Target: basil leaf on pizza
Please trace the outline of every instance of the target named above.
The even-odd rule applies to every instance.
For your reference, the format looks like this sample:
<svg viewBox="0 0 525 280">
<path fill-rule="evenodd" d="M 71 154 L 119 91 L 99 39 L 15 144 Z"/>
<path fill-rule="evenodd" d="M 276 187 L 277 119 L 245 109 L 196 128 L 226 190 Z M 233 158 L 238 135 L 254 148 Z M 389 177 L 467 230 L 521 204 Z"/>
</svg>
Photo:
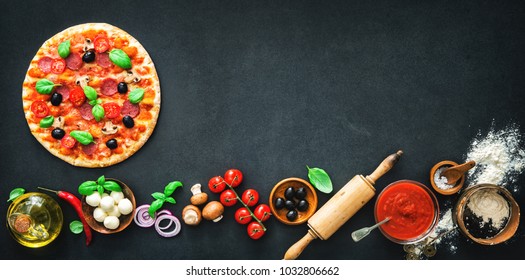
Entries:
<svg viewBox="0 0 525 280">
<path fill-rule="evenodd" d="M 87 86 L 84 86 L 83 90 L 86 97 L 88 99 L 91 101 L 96 100 L 98 96 L 96 91 L 95 89 L 91 87 L 86 85 Z"/>
<path fill-rule="evenodd" d="M 144 97 L 144 89 L 140 88 L 136 88 L 129 93 L 128 98 L 131 103 L 136 104 L 140 102 Z"/>
<path fill-rule="evenodd" d="M 105 112 L 103 107 L 101 105 L 97 104 L 95 105 L 94 105 L 92 109 L 92 113 L 94 117 L 97 122 L 101 120 L 104 116 Z"/>
<path fill-rule="evenodd" d="M 42 128 L 47 128 L 51 126 L 54 122 L 54 117 L 52 116 L 47 116 L 40 121 L 39 126 Z"/>
<path fill-rule="evenodd" d="M 132 67 L 131 60 L 129 57 L 123 50 L 119 49 L 114 49 L 109 52 L 109 59 L 116 65 L 124 69 L 129 69 Z"/>
<path fill-rule="evenodd" d="M 47 79 L 42 79 L 36 82 L 36 91 L 41 94 L 50 94 L 53 90 L 55 86 L 60 86 L 60 84 L 56 84 L 51 81 Z"/>
<path fill-rule="evenodd" d="M 64 58 L 64 59 L 68 57 L 70 53 L 70 40 L 67 40 L 59 44 L 58 49 L 58 53 L 60 57 Z"/>
<path fill-rule="evenodd" d="M 75 130 L 70 132 L 70 136 L 72 137 L 83 145 L 87 145 L 94 142 L 93 137 L 89 132 Z"/>
</svg>

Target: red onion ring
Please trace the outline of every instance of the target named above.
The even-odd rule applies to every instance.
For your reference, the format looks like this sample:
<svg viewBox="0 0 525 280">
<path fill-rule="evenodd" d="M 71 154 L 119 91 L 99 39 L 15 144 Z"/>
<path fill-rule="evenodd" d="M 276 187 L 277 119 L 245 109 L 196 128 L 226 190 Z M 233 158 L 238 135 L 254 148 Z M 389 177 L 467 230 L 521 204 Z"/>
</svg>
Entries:
<svg viewBox="0 0 525 280">
<path fill-rule="evenodd" d="M 162 236 L 163 237 L 172 237 L 178 235 L 181 229 L 181 225 L 179 219 L 176 217 L 172 215 L 165 215 L 158 216 L 155 222 L 155 229 L 157 230 L 158 234 Z M 165 219 L 169 219 L 171 221 L 170 222 L 168 227 L 160 227 L 160 222 Z M 175 225 L 174 229 L 171 231 L 166 232 L 165 229 L 172 225 L 173 222 Z"/>
<path fill-rule="evenodd" d="M 137 225 L 141 227 L 150 227 L 154 225 L 155 223 L 155 219 L 151 218 L 149 215 L 148 210 L 150 206 L 151 205 L 146 204 L 136 208 L 136 211 L 134 216 L 134 220 Z"/>
<path fill-rule="evenodd" d="M 168 210 L 163 210 L 159 211 L 157 214 L 156 212 L 156 217 L 166 214 L 169 215 L 174 215 Z"/>
</svg>

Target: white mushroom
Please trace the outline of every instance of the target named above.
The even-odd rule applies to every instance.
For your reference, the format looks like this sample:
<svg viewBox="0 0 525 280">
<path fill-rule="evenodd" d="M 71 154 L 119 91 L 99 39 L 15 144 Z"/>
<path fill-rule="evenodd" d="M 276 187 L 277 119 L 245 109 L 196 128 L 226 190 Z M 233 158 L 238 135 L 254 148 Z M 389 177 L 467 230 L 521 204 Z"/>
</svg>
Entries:
<svg viewBox="0 0 525 280">
<path fill-rule="evenodd" d="M 91 39 L 87 38 L 86 38 L 84 43 L 83 50 L 85 52 L 89 50 L 95 49 L 94 48 L 94 44 Z"/>
<path fill-rule="evenodd" d="M 114 216 L 108 216 L 104 219 L 104 223 L 103 221 L 105 227 L 112 230 L 118 228 L 120 222 L 118 218 Z"/>
<path fill-rule="evenodd" d="M 94 210 L 93 215 L 94 219 L 98 222 L 103 222 L 106 217 L 107 217 L 107 213 L 99 207 L 98 207 Z"/>
<path fill-rule="evenodd" d="M 86 76 L 81 76 L 76 79 L 75 83 L 83 88 L 88 85 L 88 83 L 90 80 L 89 76 L 85 75 Z"/>
<path fill-rule="evenodd" d="M 137 83 L 142 79 L 139 76 L 132 71 L 130 70 L 129 69 L 126 73 L 126 76 L 124 78 L 124 82 L 128 84 L 133 83 Z"/>
<path fill-rule="evenodd" d="M 63 128 L 64 126 L 64 118 L 61 116 L 57 116 L 59 117 L 54 118 L 54 122 L 53 122 L 52 126 L 56 128 Z"/>
<path fill-rule="evenodd" d="M 106 121 L 105 125 L 104 126 L 101 130 L 103 134 L 108 135 L 114 134 L 117 133 L 118 130 L 118 126 L 113 124 L 111 121 Z"/>
<path fill-rule="evenodd" d="M 95 191 L 90 195 L 86 196 L 86 203 L 91 206 L 94 207 L 98 207 L 100 203 L 101 199 L 101 194 Z"/>
</svg>

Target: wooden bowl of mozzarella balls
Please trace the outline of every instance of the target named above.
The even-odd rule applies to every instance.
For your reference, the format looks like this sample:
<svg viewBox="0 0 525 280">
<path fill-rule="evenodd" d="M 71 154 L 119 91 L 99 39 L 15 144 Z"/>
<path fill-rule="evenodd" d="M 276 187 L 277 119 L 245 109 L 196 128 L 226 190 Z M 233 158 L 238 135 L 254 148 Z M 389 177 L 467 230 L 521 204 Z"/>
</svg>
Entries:
<svg viewBox="0 0 525 280">
<path fill-rule="evenodd" d="M 136 203 L 133 193 L 127 185 L 116 179 L 106 178 L 106 181 L 115 181 L 121 188 L 122 192 L 112 191 L 110 192 L 106 191 L 101 194 L 95 191 L 94 193 L 88 196 L 83 196 L 82 201 L 82 209 L 86 221 L 91 228 L 99 233 L 108 234 L 117 233 L 127 228 L 133 219 Z"/>
</svg>

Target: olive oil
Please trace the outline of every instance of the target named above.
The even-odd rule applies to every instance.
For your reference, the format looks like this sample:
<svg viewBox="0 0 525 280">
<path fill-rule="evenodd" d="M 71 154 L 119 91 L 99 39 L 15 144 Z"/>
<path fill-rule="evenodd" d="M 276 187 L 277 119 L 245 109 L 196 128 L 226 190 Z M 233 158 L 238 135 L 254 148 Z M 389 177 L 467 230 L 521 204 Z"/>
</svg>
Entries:
<svg viewBox="0 0 525 280">
<path fill-rule="evenodd" d="M 7 224 L 14 239 L 19 243 L 27 247 L 34 248 L 42 247 L 53 241 L 59 234 L 61 230 L 63 222 L 63 216 L 62 211 L 58 203 L 52 198 L 46 194 L 33 192 L 25 194 L 14 200 L 8 209 L 7 216 Z"/>
</svg>

